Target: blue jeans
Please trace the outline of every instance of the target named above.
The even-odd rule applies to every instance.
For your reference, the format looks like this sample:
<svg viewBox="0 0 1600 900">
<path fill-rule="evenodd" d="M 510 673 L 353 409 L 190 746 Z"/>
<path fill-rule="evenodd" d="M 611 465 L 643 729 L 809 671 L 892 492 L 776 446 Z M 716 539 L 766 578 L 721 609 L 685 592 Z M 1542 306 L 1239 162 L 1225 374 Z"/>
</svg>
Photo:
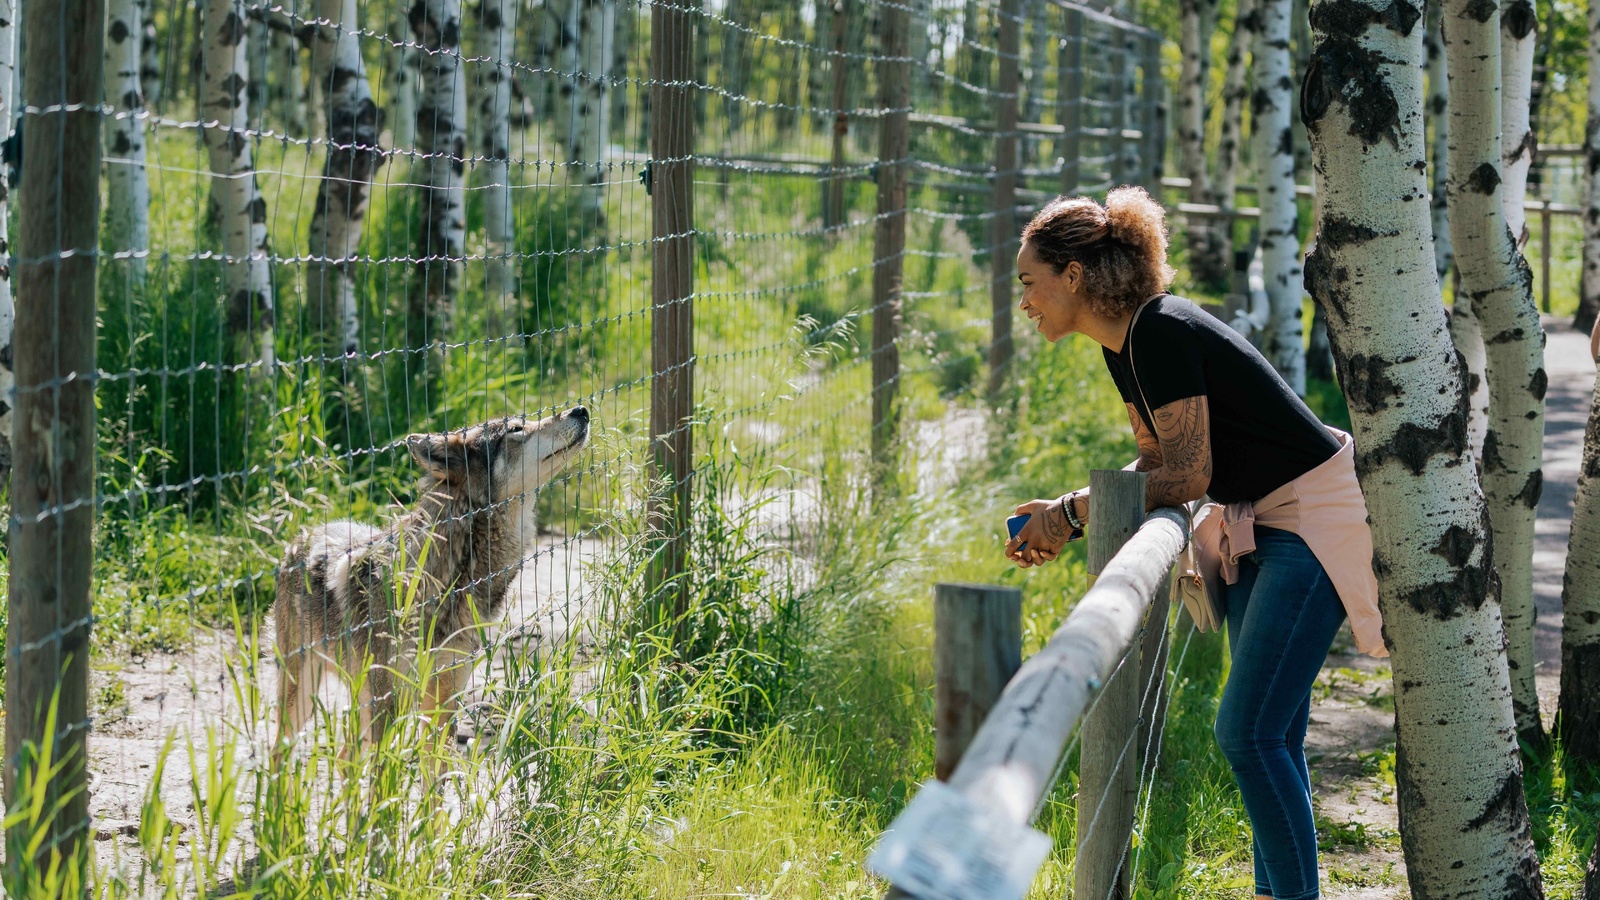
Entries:
<svg viewBox="0 0 1600 900">
<path fill-rule="evenodd" d="M 1346 613 L 1322 565 L 1298 534 L 1256 525 L 1257 549 L 1239 560 L 1239 581 L 1226 590 L 1226 613 L 1232 662 L 1215 725 L 1216 739 L 1236 778 L 1254 834 L 1255 893 L 1283 900 L 1308 900 L 1319 896 L 1318 853 L 1311 798 L 1311 786 L 1303 746 L 1308 724 L 1312 686 Z"/>
</svg>

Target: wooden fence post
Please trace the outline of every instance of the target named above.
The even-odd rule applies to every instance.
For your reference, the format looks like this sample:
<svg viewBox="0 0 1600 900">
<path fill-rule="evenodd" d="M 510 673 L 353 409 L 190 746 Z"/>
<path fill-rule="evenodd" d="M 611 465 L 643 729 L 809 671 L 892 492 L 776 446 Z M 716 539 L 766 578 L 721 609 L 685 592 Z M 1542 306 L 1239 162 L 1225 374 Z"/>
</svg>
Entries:
<svg viewBox="0 0 1600 900">
<path fill-rule="evenodd" d="M 1542 231 L 1541 250 L 1541 277 L 1542 311 L 1548 315 L 1552 310 L 1550 271 L 1552 255 L 1551 246 L 1553 224 L 1550 199 L 1545 199 L 1541 209 L 1541 227 Z"/>
<path fill-rule="evenodd" d="M 999 70 L 994 164 L 995 176 L 992 193 L 990 238 L 991 264 L 991 314 L 992 334 L 988 357 L 989 371 L 987 393 L 991 402 L 997 402 L 1004 392 L 1014 351 L 1012 335 L 1012 288 L 1016 233 L 1015 215 L 1017 174 L 1019 160 L 1017 135 L 1020 32 L 1020 0 L 1001 0 L 999 11 Z"/>
<path fill-rule="evenodd" d="M 906 226 L 910 91 L 907 55 L 909 23 L 908 8 L 902 4 L 886 4 L 881 11 L 881 47 L 884 60 L 879 64 L 880 106 L 886 111 L 880 121 L 877 172 L 877 215 L 874 248 L 872 332 L 872 402 L 871 455 L 875 496 L 894 492 L 897 480 L 896 449 L 898 422 L 896 403 L 899 374 L 899 349 Z"/>
<path fill-rule="evenodd" d="M 693 272 L 695 93 L 695 11 L 680 5 L 660 4 L 653 7 L 650 50 L 652 115 L 647 183 L 652 203 L 652 313 L 651 454 L 649 471 L 652 493 L 648 518 L 654 534 L 667 545 L 647 574 L 651 597 L 661 585 L 671 582 L 684 568 L 689 536 L 693 433 L 691 424 L 694 398 L 693 332 Z M 682 592 L 675 592 L 671 611 L 675 616 L 684 613 Z"/>
<path fill-rule="evenodd" d="M 1137 728 L 1141 688 L 1139 651 L 1134 649 L 1104 684 L 1093 708 L 1080 725 L 1080 781 L 1077 804 L 1077 859 L 1074 869 L 1074 896 L 1088 900 L 1126 900 L 1129 895 L 1128 853 L 1137 801 L 1140 767 Z M 1146 473 L 1118 470 L 1091 471 L 1091 514 L 1087 537 L 1088 568 L 1092 574 L 1099 574 L 1144 521 Z"/>
<path fill-rule="evenodd" d="M 973 737 L 1008 682 L 1021 665 L 1021 592 L 1015 588 L 962 584 L 936 584 L 934 598 L 935 730 L 936 734 L 935 777 L 946 782 Z"/>
<path fill-rule="evenodd" d="M 1062 160 L 1060 193 L 1070 196 L 1076 192 L 1080 182 L 1082 73 L 1084 17 L 1080 10 L 1068 8 L 1064 12 L 1062 36 L 1058 49 L 1058 75 L 1057 118 L 1063 129 L 1061 142 L 1056 149 Z"/>
<path fill-rule="evenodd" d="M 1142 36 L 1141 88 L 1144 94 L 1142 101 L 1144 110 L 1141 146 L 1141 180 L 1151 196 L 1159 201 L 1162 195 L 1161 180 L 1164 168 L 1166 113 L 1161 57 L 1162 39 L 1158 33 L 1148 32 Z"/>
<path fill-rule="evenodd" d="M 1109 136 L 1108 141 L 1109 168 L 1113 188 L 1129 182 L 1132 178 L 1134 170 L 1128 163 L 1123 131 L 1127 126 L 1127 76 L 1129 49 L 1129 37 L 1122 27 L 1113 28 L 1113 36 L 1110 43 L 1108 64 L 1109 76 L 1108 102 L 1110 110 Z"/>
<path fill-rule="evenodd" d="M 824 211 L 824 226 L 831 227 L 842 225 L 846 219 L 844 207 L 844 176 L 842 172 L 845 162 L 845 147 L 848 130 L 848 116 L 846 112 L 849 65 L 847 38 L 848 34 L 849 0 L 835 0 L 832 13 L 832 46 L 834 54 L 829 63 L 832 85 L 831 103 L 834 109 L 831 164 L 826 189 Z"/>
<path fill-rule="evenodd" d="M 22 4 L 23 108 L 39 110 L 25 115 L 16 253 L 14 348 L 15 393 L 6 658 L 4 797 L 7 810 L 16 808 L 21 788 L 41 763 L 37 750 L 53 740 L 50 765 L 61 767 L 44 788 L 43 808 L 52 813 L 43 842 L 28 861 L 31 827 L 6 829 L 6 889 L 12 897 L 29 894 L 21 879 L 29 866 L 76 868 L 87 891 L 88 806 L 86 752 L 96 440 L 94 393 L 104 11 L 102 0 L 55 0 Z"/>
</svg>

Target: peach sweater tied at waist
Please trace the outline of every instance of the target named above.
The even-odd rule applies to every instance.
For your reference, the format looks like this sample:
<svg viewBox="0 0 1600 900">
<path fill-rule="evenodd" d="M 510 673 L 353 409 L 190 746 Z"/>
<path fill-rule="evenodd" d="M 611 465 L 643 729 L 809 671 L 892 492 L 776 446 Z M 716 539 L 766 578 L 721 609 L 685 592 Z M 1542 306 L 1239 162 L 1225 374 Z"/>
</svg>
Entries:
<svg viewBox="0 0 1600 900">
<path fill-rule="evenodd" d="M 1373 544 L 1364 501 L 1355 473 L 1353 437 L 1341 430 L 1328 428 L 1341 446 L 1336 454 L 1323 463 L 1253 503 L 1207 504 L 1196 517 L 1193 538 L 1203 571 L 1219 572 L 1228 585 L 1238 581 L 1238 560 L 1256 549 L 1253 526 L 1257 524 L 1294 533 L 1305 542 L 1330 578 L 1347 613 L 1358 651 L 1377 657 L 1389 656 L 1383 640 L 1376 579 L 1372 568 Z"/>
</svg>

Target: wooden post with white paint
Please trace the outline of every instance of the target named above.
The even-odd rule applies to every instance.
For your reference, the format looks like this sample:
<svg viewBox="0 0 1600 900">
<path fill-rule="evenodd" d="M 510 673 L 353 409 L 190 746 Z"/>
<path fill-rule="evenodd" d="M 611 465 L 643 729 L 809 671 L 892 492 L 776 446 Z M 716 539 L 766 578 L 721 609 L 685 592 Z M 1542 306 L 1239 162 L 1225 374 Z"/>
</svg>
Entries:
<svg viewBox="0 0 1600 900">
<path fill-rule="evenodd" d="M 934 594 L 935 748 L 935 778 L 947 781 L 970 742 L 1001 695 L 1006 684 L 1021 666 L 1021 591 L 1014 588 L 964 584 L 936 584 Z"/>
</svg>

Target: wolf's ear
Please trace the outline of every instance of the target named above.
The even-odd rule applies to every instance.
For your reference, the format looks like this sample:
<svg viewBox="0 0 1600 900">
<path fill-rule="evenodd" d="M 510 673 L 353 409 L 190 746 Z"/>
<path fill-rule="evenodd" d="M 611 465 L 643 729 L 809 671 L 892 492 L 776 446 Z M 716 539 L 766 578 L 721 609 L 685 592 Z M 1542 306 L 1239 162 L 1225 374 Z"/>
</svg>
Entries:
<svg viewBox="0 0 1600 900">
<path fill-rule="evenodd" d="M 413 460 L 431 475 L 442 480 L 453 480 L 463 476 L 466 470 L 467 448 L 465 438 L 460 433 L 417 433 L 407 436 L 406 445 Z"/>
</svg>

